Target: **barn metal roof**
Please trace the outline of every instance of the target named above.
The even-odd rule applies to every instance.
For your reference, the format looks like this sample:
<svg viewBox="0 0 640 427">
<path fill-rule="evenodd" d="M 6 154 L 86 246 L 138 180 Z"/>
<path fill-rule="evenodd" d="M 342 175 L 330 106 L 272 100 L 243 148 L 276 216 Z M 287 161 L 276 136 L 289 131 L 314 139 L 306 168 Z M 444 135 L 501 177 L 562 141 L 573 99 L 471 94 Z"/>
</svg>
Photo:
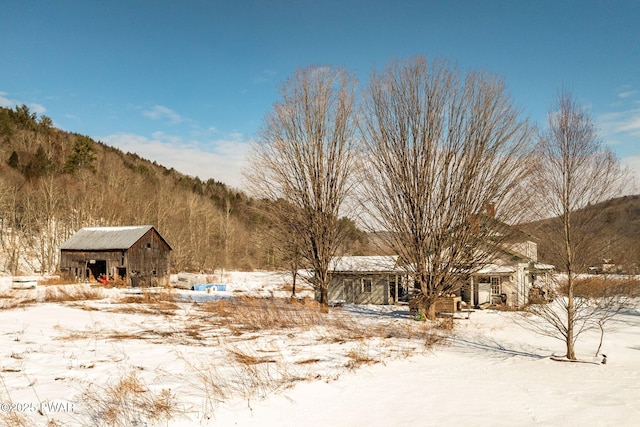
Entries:
<svg viewBox="0 0 640 427">
<path fill-rule="evenodd" d="M 123 250 L 128 249 L 132 246 L 150 230 L 155 228 L 149 224 L 142 226 L 101 227 L 91 227 L 83 228 L 76 233 L 61 245 L 60 250 Z"/>
</svg>

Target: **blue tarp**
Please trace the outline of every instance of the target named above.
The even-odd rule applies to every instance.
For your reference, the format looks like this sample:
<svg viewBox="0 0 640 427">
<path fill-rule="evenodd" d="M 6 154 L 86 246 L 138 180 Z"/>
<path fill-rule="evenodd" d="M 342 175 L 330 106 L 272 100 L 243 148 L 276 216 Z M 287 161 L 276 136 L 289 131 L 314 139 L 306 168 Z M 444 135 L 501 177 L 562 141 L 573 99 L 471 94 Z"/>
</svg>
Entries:
<svg viewBox="0 0 640 427">
<path fill-rule="evenodd" d="M 226 291 L 226 285 L 222 284 L 194 284 L 193 286 L 193 290 L 196 291 L 206 291 L 210 289 L 217 291 Z"/>
</svg>

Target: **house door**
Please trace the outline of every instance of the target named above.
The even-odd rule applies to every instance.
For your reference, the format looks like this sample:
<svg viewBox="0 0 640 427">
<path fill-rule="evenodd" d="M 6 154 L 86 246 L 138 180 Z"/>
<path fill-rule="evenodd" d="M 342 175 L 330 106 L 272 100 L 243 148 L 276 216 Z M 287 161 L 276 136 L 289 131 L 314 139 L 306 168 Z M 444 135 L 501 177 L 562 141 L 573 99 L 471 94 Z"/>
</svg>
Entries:
<svg viewBox="0 0 640 427">
<path fill-rule="evenodd" d="M 477 304 L 491 303 L 491 282 L 490 277 L 486 276 L 481 276 L 478 278 L 477 293 L 478 295 Z"/>
</svg>

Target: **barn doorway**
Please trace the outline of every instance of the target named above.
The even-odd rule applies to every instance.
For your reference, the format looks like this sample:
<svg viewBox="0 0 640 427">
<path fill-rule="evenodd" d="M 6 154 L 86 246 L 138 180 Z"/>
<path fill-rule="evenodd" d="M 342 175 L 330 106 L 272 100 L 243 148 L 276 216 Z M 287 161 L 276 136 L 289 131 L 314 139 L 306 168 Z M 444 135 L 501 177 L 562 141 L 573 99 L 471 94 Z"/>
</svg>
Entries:
<svg viewBox="0 0 640 427">
<path fill-rule="evenodd" d="M 93 276 L 94 280 L 98 280 L 102 277 L 106 277 L 107 273 L 106 260 L 90 260 L 87 265 L 87 267 L 90 273 L 90 277 Z"/>
</svg>

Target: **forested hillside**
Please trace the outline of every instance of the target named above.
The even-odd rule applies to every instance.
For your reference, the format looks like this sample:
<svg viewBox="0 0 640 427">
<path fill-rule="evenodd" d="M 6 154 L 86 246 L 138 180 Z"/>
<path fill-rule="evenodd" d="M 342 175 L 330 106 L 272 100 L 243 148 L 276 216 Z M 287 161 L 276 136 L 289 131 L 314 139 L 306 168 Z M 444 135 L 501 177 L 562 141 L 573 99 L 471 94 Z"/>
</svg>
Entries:
<svg viewBox="0 0 640 427">
<path fill-rule="evenodd" d="M 55 129 L 49 117 L 36 115 L 25 106 L 12 109 L 0 108 L 0 248 L 3 254 L 0 258 L 0 272 L 17 274 L 34 271 L 53 272 L 57 267 L 60 244 L 78 229 L 88 226 L 154 225 L 173 247 L 171 262 L 173 271 L 210 271 L 221 268 L 245 269 L 286 267 L 286 256 L 281 254 L 275 242 L 287 237 L 275 235 L 271 221 L 263 214 L 265 202 L 253 200 L 245 194 L 212 179 L 205 181 L 181 174 L 174 170 L 95 141 L 88 137 Z M 353 231 L 346 252 L 355 253 L 365 250 L 366 238 L 349 220 L 343 220 Z"/>
<path fill-rule="evenodd" d="M 588 215 L 596 215 L 588 232 L 588 247 L 582 248 L 577 259 L 582 272 L 586 272 L 589 266 L 599 266 L 605 259 L 616 265 L 615 269 L 627 273 L 640 274 L 640 195 L 632 195 L 612 199 L 583 209 Z M 554 249 L 558 247 L 558 242 L 553 242 L 553 237 L 562 235 L 560 231 L 556 229 L 558 222 L 552 219 L 523 225 L 522 228 L 538 238 L 538 253 L 541 261 L 560 266 L 561 262 Z"/>
</svg>

